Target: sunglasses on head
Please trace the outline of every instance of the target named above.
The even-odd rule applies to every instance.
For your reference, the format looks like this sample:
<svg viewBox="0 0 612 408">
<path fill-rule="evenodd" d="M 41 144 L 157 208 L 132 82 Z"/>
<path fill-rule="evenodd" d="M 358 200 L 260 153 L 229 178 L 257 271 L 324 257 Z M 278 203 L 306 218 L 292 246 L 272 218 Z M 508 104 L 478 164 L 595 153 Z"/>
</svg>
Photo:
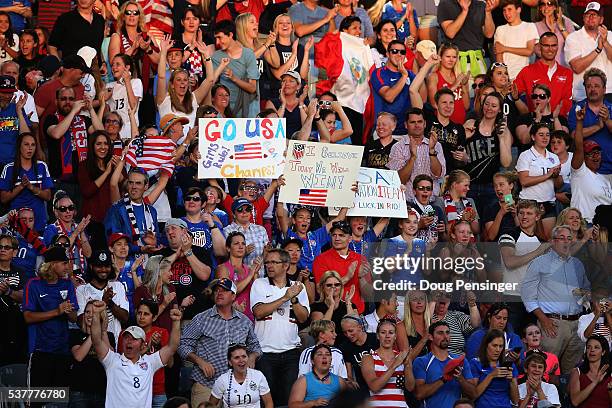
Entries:
<svg viewBox="0 0 612 408">
<path fill-rule="evenodd" d="M 505 63 L 501 62 L 494 62 L 491 66 L 491 68 L 496 68 L 500 67 L 507 68 L 507 65 Z"/>
<path fill-rule="evenodd" d="M 136 16 L 140 15 L 140 11 L 138 10 L 126 10 L 124 14 L 128 16 Z"/>
<path fill-rule="evenodd" d="M 62 206 L 56 207 L 56 210 L 63 213 L 69 211 L 73 211 L 75 210 L 75 206 L 74 205 L 71 205 L 67 206 Z"/>
<path fill-rule="evenodd" d="M 406 55 L 406 50 L 404 49 L 389 49 L 389 53 L 395 55 L 397 54 Z"/>
<path fill-rule="evenodd" d="M 545 94 L 531 94 L 531 99 L 534 100 L 538 99 L 543 100 L 547 99 L 549 97 Z"/>
<path fill-rule="evenodd" d="M 199 195 L 195 195 L 193 196 L 188 196 L 184 198 L 184 201 L 187 202 L 191 201 L 195 202 L 199 202 L 202 201 L 201 197 Z"/>
</svg>

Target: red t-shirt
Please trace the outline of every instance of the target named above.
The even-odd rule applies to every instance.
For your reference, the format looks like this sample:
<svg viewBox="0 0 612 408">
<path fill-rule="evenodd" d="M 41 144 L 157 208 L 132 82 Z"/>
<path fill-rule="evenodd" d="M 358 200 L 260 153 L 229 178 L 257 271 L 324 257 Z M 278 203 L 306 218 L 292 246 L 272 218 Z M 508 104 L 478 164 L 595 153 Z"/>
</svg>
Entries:
<svg viewBox="0 0 612 408">
<path fill-rule="evenodd" d="M 253 14 L 259 22 L 260 16 L 264 9 L 264 6 L 262 0 L 249 0 L 245 6 L 245 2 L 235 1 L 234 6 L 236 11 L 236 15 L 248 12 Z M 234 20 L 230 11 L 228 3 L 227 3 L 219 9 L 217 13 L 216 21 L 218 22 L 224 20 Z"/>
<path fill-rule="evenodd" d="M 250 219 L 251 222 L 258 225 L 263 226 L 263 216 L 269 205 L 269 202 L 265 200 L 264 196 L 260 196 L 252 203 L 253 207 L 252 213 Z M 230 195 L 226 195 L 225 199 L 223 201 L 223 205 L 228 211 L 228 215 L 231 223 L 233 221 L 233 211 L 231 211 L 232 206 L 234 199 Z"/>
<path fill-rule="evenodd" d="M 153 395 L 165 395 L 165 372 L 163 368 L 156 370 L 154 375 L 153 382 Z M 154 333 L 159 332 L 161 335 L 160 348 L 168 344 L 169 342 L 169 334 L 167 330 L 163 328 L 153 326 L 146 334 L 146 342 L 148 343 Z M 118 352 L 123 354 L 123 346 L 122 337 L 124 332 L 122 332 L 119 337 L 118 344 Z M 159 349 L 155 349 L 151 348 L 149 355 L 159 351 Z"/>
<path fill-rule="evenodd" d="M 356 260 L 358 263 L 357 268 L 352 278 L 348 283 L 344 285 L 342 296 L 343 299 L 345 295 L 349 290 L 351 286 L 355 285 L 355 292 L 352 301 L 357 307 L 360 314 L 364 312 L 365 305 L 360 293 L 359 278 L 358 274 L 363 257 L 355 252 L 349 251 L 346 259 L 340 256 L 338 252 L 332 248 L 319 255 L 314 259 L 313 268 L 313 273 L 316 286 L 325 272 L 332 270 L 337 271 L 341 277 L 347 276 L 349 266 Z"/>
<path fill-rule="evenodd" d="M 519 94 L 526 93 L 529 110 L 533 112 L 534 106 L 530 96 L 533 90 L 533 86 L 537 84 L 544 84 L 550 89 L 551 93 L 550 106 L 551 112 L 554 111 L 558 104 L 562 104 L 560 115 L 567 117 L 572 105 L 573 77 L 573 72 L 568 68 L 558 64 L 551 81 L 548 76 L 548 65 L 538 61 L 523 68 L 519 73 L 514 81 L 518 88 Z"/>
</svg>

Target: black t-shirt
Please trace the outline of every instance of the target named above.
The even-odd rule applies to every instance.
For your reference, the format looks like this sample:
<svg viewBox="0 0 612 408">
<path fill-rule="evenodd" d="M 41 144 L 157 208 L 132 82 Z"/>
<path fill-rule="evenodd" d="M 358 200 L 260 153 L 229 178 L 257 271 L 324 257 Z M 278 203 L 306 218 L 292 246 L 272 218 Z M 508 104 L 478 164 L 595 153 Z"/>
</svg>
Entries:
<svg viewBox="0 0 612 408">
<path fill-rule="evenodd" d="M 465 130 L 462 125 L 457 124 L 451 121 L 445 126 L 433 115 L 428 115 L 425 135 L 429 135 L 432 130 L 436 130 L 438 137 L 438 142 L 441 144 L 446 162 L 447 174 L 454 169 L 459 169 L 465 167 L 465 163 L 454 159 L 452 155 L 452 151 L 456 151 L 458 146 L 461 146 L 465 148 L 466 142 Z"/>
<path fill-rule="evenodd" d="M 493 222 L 495 219 L 501 207 L 499 202 L 495 202 L 485 207 L 482 218 L 481 219 L 484 226 L 487 222 Z M 497 241 L 501 235 L 516 228 L 513 217 L 511 213 L 506 213 L 502 219 L 498 233 L 495 239 Z"/>
<path fill-rule="evenodd" d="M 483 48 L 484 36 L 482 29 L 485 17 L 485 2 L 471 1 L 467 16 L 463 25 L 451 42 L 457 45 L 460 51 L 475 50 L 480 50 Z M 438 6 L 437 13 L 438 24 L 442 25 L 443 21 L 452 21 L 457 19 L 461 12 L 461 8 L 456 0 L 441 0 Z M 442 30 L 439 32 L 444 36 Z"/>
<path fill-rule="evenodd" d="M 259 33 L 265 35 L 269 34 L 273 27 L 274 20 L 280 15 L 288 12 L 293 3 L 290 1 L 283 1 L 285 2 L 275 3 L 270 2 L 264 9 L 259 18 L 259 25 L 258 29 Z"/>
<path fill-rule="evenodd" d="M 26 328 L 19 302 L 16 302 L 10 295 L 5 294 L 0 296 L 0 321 L 3 322 L 4 331 L 0 337 L 0 346 L 11 344 L 21 344 L 26 338 Z M 25 285 L 25 275 L 23 270 L 11 264 L 10 270 L 6 271 L 0 270 L 0 282 L 7 280 L 10 288 L 14 291 L 22 290 Z"/>
<path fill-rule="evenodd" d="M 172 272 L 171 282 L 175 287 L 177 295 L 177 301 L 179 305 L 185 297 L 191 295 L 195 296 L 195 302 L 185 310 L 184 319 L 191 319 L 197 314 L 211 307 L 212 305 L 210 298 L 202 293 L 207 286 L 207 282 L 200 280 L 193 271 L 186 257 L 182 256 L 173 263 L 171 268 Z M 210 251 L 206 250 L 202 247 L 193 246 L 192 249 L 194 255 L 202 262 L 212 268 L 212 260 Z M 167 247 L 153 254 L 156 255 L 161 255 L 165 257 L 171 256 L 174 252 L 171 248 Z"/>
<path fill-rule="evenodd" d="M 290 138 L 293 134 L 301 129 L 302 126 L 299 103 L 295 108 L 291 111 L 285 108 L 284 115 L 285 120 L 286 118 L 287 134 L 287 138 Z M 276 109 L 278 110 L 282 104 L 279 98 L 275 97 L 270 100 L 273 104 Z M 308 107 L 309 101 L 307 97 L 303 103 Z"/>
<path fill-rule="evenodd" d="M 341 321 L 344 316 L 348 313 L 347 308 L 345 302 L 341 300 L 339 305 L 337 309 L 333 312 L 332 316 L 332 320 L 335 324 L 335 327 L 337 335 L 335 342 L 335 346 L 339 346 L 341 344 L 345 341 L 348 341 L 344 335 L 341 328 Z M 328 308 L 325 302 L 320 301 L 311 304 L 311 314 L 316 311 L 324 314 L 327 312 Z M 352 304 L 355 311 L 357 308 L 355 304 Z"/>
<path fill-rule="evenodd" d="M 500 162 L 499 138 L 495 135 L 487 136 L 482 135 L 479 130 L 479 123 L 475 122 L 475 131 L 472 137 L 466 141 L 466 149 L 469 159 L 468 163 L 464 169 L 470 176 L 472 184 L 490 185 L 495 173 L 498 172 L 501 165 Z"/>
<path fill-rule="evenodd" d="M 88 392 L 105 395 L 106 391 L 106 374 L 103 365 L 99 362 L 93 343 L 87 355 L 81 362 L 73 359 L 70 371 L 70 387 L 72 391 Z M 75 346 L 83 344 L 87 339 L 90 336 L 79 329 L 70 329 L 69 336 L 70 349 Z M 113 333 L 107 332 L 111 348 L 115 350 L 115 341 Z"/>
<path fill-rule="evenodd" d="M 383 169 L 387 169 L 386 165 L 387 165 L 392 146 L 397 142 L 396 138 L 391 140 L 393 141 L 386 146 L 383 146 L 379 139 L 374 140 L 369 140 L 366 145 L 364 151 L 363 155 L 362 166 L 372 168 Z"/>
<path fill-rule="evenodd" d="M 84 46 L 89 46 L 93 48 L 97 51 L 98 56 L 100 56 L 101 47 L 104 37 L 105 21 L 103 17 L 97 13 L 93 13 L 93 19 L 91 23 L 84 19 L 76 9 L 60 15 L 57 19 L 49 39 L 49 45 L 57 47 L 64 57 L 77 54 L 78 50 Z"/>
<path fill-rule="evenodd" d="M 354 377 L 358 383 L 361 391 L 368 392 L 368 386 L 361 373 L 360 367 L 363 356 L 367 354 L 370 354 L 375 350 L 379 348 L 379 342 L 375 333 L 367 333 L 367 337 L 364 344 L 360 346 L 350 342 L 348 340 L 342 343 L 339 348 L 342 351 L 345 362 L 351 363 L 355 375 Z"/>
<path fill-rule="evenodd" d="M 51 138 L 47 133 L 48 128 L 59 123 L 58 117 L 54 114 L 46 117 L 43 126 L 44 133 L 46 137 L 48 149 L 48 164 L 49 172 L 52 178 L 57 179 L 62 176 L 63 157 L 62 154 L 62 146 L 67 144 L 69 142 L 64 140 L 65 136 L 58 139 Z M 77 172 L 79 165 L 77 153 L 73 146 L 72 153 L 72 181 L 76 181 Z M 82 116 L 87 130 L 92 124 L 90 117 Z M 66 134 L 70 134 L 69 130 Z"/>
<path fill-rule="evenodd" d="M 263 67 L 263 71 L 259 83 L 259 87 L 261 99 L 264 100 L 278 99 L 281 86 L 281 81 L 274 76 L 270 66 L 264 60 Z M 275 44 L 280 60 L 280 64 L 283 65 L 289 60 L 292 54 L 292 45 L 284 45 L 277 42 Z M 299 73 L 301 68 L 304 55 L 304 48 L 302 44 L 298 44 L 297 57 L 293 65 L 289 69 Z"/>
</svg>

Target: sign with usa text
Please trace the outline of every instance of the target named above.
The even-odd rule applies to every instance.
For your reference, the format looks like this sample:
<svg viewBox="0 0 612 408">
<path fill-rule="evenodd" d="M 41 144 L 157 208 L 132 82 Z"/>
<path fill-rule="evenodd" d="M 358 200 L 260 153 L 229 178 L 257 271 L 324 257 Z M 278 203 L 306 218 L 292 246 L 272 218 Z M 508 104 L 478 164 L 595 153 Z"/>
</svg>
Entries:
<svg viewBox="0 0 612 408">
<path fill-rule="evenodd" d="M 280 187 L 279 202 L 318 206 L 352 207 L 355 193 L 351 189 L 352 184 L 356 181 L 363 152 L 363 146 L 357 146 L 311 142 L 291 140 L 288 146 L 283 174 L 285 178 L 285 185 Z"/>
<path fill-rule="evenodd" d="M 406 218 L 407 214 L 407 206 L 403 185 L 400 180 L 398 172 L 394 170 L 385 170 L 361 167 L 357 178 L 358 184 L 358 190 L 355 196 L 353 204 L 349 209 L 347 215 L 350 216 L 371 216 L 397 218 Z M 329 215 L 337 215 L 341 207 L 333 207 L 329 209 Z"/>
<path fill-rule="evenodd" d="M 284 155 L 286 143 L 286 124 L 284 118 L 200 118 L 199 123 L 199 151 L 201 158 L 198 164 L 198 178 L 202 179 L 213 178 L 278 178 L 282 173 L 285 161 Z"/>
</svg>

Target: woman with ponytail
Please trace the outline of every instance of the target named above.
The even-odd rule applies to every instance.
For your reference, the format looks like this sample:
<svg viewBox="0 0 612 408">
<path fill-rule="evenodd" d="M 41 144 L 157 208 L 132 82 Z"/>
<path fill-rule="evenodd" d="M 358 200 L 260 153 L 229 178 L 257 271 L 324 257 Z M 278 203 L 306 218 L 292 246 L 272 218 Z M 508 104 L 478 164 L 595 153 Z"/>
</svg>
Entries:
<svg viewBox="0 0 612 408">
<path fill-rule="evenodd" d="M 470 178 L 469 174 L 462 170 L 453 170 L 446 178 L 442 189 L 443 193 L 444 210 L 449 227 L 460 221 L 467 221 L 471 227 L 471 231 L 474 236 L 480 233 L 479 217 L 474 200 L 471 198 L 467 198 L 467 194 L 470 188 Z"/>
</svg>

